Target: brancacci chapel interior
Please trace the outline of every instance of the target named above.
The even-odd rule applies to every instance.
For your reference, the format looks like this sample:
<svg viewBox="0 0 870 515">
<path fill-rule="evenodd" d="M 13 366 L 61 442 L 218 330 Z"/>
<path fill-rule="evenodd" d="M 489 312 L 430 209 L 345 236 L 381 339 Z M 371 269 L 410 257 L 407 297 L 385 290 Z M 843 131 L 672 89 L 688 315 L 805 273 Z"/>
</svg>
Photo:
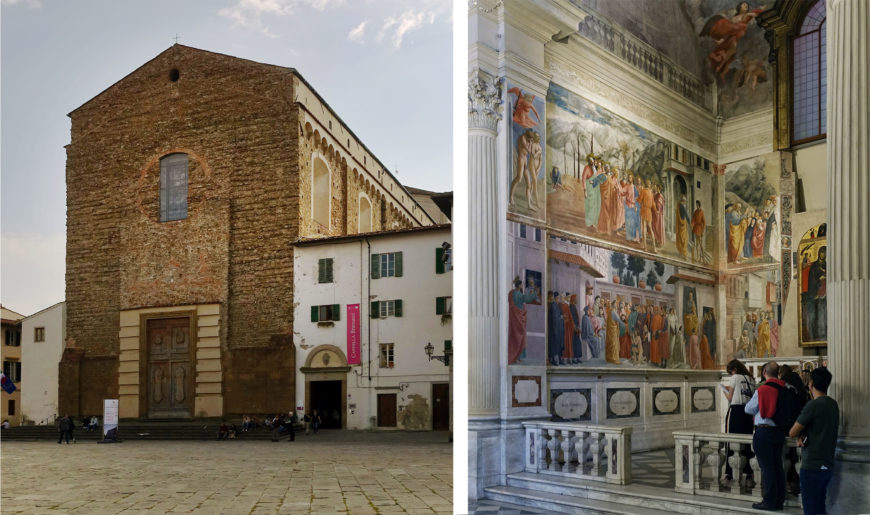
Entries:
<svg viewBox="0 0 870 515">
<path fill-rule="evenodd" d="M 469 4 L 469 282 L 469 498 L 505 502 L 560 512 L 606 507 L 620 513 L 644 509 L 731 514 L 762 498 L 758 483 L 726 487 L 718 479 L 735 458 L 727 450 L 740 442 L 722 433 L 727 403 L 719 388 L 727 362 L 740 358 L 760 380 L 759 367 L 770 359 L 805 371 L 826 365 L 834 376 L 829 394 L 839 403 L 841 415 L 836 464 L 827 507 L 838 514 L 870 511 L 870 325 L 870 152 L 870 6 L 865 0 L 750 0 L 472 0 Z M 800 456 L 787 442 L 786 466 L 799 467 Z M 791 494 L 785 509 L 799 511 L 801 497 Z"/>
</svg>

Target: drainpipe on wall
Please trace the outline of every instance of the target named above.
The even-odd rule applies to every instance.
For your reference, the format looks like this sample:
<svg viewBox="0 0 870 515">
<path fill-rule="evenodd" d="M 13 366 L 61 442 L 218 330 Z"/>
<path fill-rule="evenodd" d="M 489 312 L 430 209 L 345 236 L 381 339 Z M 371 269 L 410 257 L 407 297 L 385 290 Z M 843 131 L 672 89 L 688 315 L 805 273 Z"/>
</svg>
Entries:
<svg viewBox="0 0 870 515">
<path fill-rule="evenodd" d="M 366 300 L 369 314 L 367 324 L 367 358 L 368 362 L 367 366 L 369 383 L 372 380 L 371 371 L 371 313 L 369 312 L 371 308 L 371 277 L 370 273 L 371 269 L 371 246 L 368 237 L 365 238 L 368 249 L 368 260 L 366 272 L 368 293 Z"/>
</svg>

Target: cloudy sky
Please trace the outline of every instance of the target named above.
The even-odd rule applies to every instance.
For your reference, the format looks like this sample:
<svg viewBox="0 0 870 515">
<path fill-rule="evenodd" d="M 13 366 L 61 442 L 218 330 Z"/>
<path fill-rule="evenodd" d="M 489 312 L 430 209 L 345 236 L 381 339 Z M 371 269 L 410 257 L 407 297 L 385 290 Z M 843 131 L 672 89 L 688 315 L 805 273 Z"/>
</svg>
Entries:
<svg viewBox="0 0 870 515">
<path fill-rule="evenodd" d="M 178 0 L 121 1 L 117 0 L 2 0 L 2 62 L 2 105 L 0 131 L 2 205 L 0 209 L 0 299 L 5 307 L 28 315 L 64 299 L 65 193 L 65 152 L 70 126 L 67 114 L 173 44 L 177 35 L 180 44 L 297 69 L 376 155 L 406 185 L 438 191 L 452 190 L 451 81 L 451 3 L 444 0 Z"/>
</svg>

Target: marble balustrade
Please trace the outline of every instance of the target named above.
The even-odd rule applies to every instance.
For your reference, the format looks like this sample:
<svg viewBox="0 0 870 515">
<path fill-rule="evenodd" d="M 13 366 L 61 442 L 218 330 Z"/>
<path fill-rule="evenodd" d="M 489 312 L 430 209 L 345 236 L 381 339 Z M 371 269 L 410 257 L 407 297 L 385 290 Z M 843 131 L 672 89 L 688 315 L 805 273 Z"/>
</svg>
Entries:
<svg viewBox="0 0 870 515">
<path fill-rule="evenodd" d="M 754 450 L 752 446 L 753 434 L 712 433 L 699 433 L 680 431 L 673 433 L 675 444 L 675 491 L 683 493 L 738 499 L 759 503 L 762 499 L 762 476 L 757 459 L 753 456 L 749 461 L 754 481 L 746 481 L 746 475 L 743 471 L 747 459 L 740 451 L 746 449 Z M 788 471 L 792 469 L 799 473 L 800 469 L 801 449 L 794 438 L 787 438 L 783 456 L 783 463 L 788 481 Z M 726 487 L 720 480 L 724 477 L 726 461 L 731 465 L 733 474 L 731 487 Z M 787 493 L 786 506 L 800 506 L 800 496 Z"/>
<path fill-rule="evenodd" d="M 558 475 L 580 479 L 600 481 L 617 484 L 631 484 L 631 427 L 588 425 L 569 423 L 539 422 L 523 422 L 525 429 L 525 472 Z"/>
</svg>

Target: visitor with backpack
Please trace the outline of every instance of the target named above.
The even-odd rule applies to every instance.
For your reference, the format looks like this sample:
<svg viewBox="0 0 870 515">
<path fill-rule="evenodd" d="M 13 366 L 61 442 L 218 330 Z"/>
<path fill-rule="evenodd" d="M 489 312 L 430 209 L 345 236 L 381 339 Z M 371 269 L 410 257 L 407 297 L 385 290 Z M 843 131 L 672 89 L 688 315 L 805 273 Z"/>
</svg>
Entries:
<svg viewBox="0 0 870 515">
<path fill-rule="evenodd" d="M 837 402 L 826 394 L 832 379 L 831 373 L 824 367 L 818 367 L 811 371 L 809 383 L 813 399 L 803 409 L 789 432 L 789 436 L 798 438 L 798 445 L 804 447 L 800 475 L 801 497 L 805 515 L 825 514 L 826 490 L 833 473 L 835 451 L 838 437 L 839 409 Z"/>
<path fill-rule="evenodd" d="M 780 367 L 779 377 L 787 384 L 794 387 L 797 393 L 797 407 L 796 412 L 798 415 L 810 399 L 810 395 L 806 385 L 801 377 L 791 366 L 785 364 Z M 787 493 L 800 494 L 800 485 L 799 476 L 796 465 L 798 460 L 797 447 L 789 447 L 786 451 L 786 458 L 790 464 L 786 471 L 786 477 Z"/>
<path fill-rule="evenodd" d="M 783 451 L 787 431 L 791 428 L 797 417 L 797 393 L 795 388 L 778 378 L 779 368 L 776 362 L 772 361 L 765 364 L 762 372 L 766 382 L 757 388 L 745 409 L 746 413 L 754 416 L 755 432 L 753 438 L 753 446 L 762 475 L 763 501 L 751 505 L 755 509 L 770 511 L 778 511 L 783 509 L 785 498 L 785 473 L 782 460 Z"/>
<path fill-rule="evenodd" d="M 755 389 L 755 381 L 751 373 L 741 361 L 735 359 L 726 364 L 726 370 L 730 375 L 727 385 L 722 386 L 724 396 L 730 402 L 726 418 L 726 433 L 739 434 L 753 434 L 753 417 L 744 411 L 746 405 L 751 399 Z M 747 448 L 740 449 L 740 453 L 746 461 L 743 469 L 745 481 L 754 480 L 752 470 L 749 461 L 754 455 L 747 445 L 740 445 Z M 731 488 L 733 479 L 732 468 L 729 460 L 726 460 L 725 475 L 720 484 L 726 488 Z M 734 455 L 734 451 L 729 446 L 728 456 Z"/>
</svg>

